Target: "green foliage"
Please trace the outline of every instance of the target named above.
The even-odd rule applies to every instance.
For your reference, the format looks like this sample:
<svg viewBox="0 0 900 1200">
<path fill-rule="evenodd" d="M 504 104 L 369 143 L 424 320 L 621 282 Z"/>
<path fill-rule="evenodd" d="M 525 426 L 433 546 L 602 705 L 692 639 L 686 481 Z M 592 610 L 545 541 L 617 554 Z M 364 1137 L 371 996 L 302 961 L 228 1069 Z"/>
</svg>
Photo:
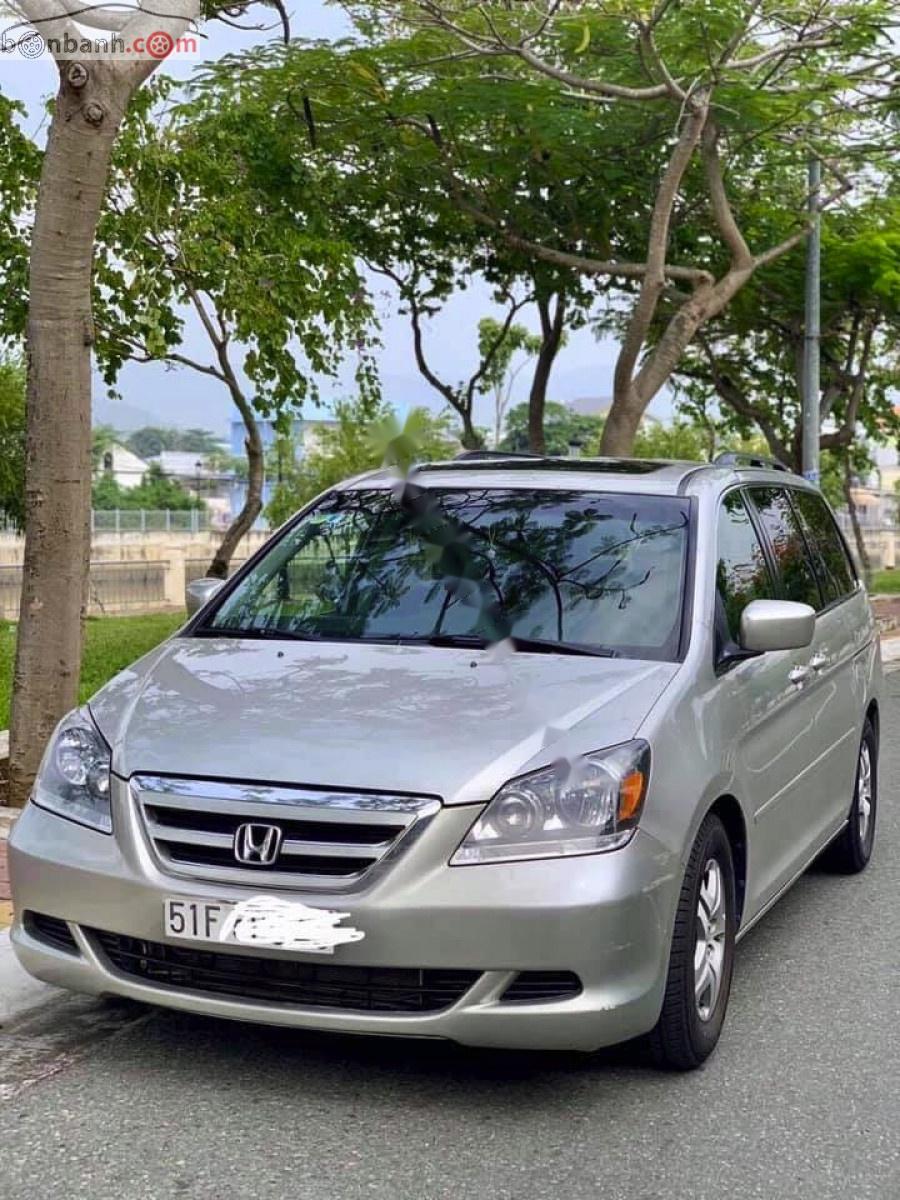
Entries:
<svg viewBox="0 0 900 1200">
<path fill-rule="evenodd" d="M 436 5 L 414 0 L 407 6 L 350 3 L 353 35 L 336 43 L 273 44 L 201 67 L 187 103 L 171 105 L 170 83 L 160 80 L 138 93 L 115 151 L 107 210 L 100 224 L 96 304 L 99 359 L 110 384 L 128 357 L 183 360 L 185 307 L 206 304 L 214 335 L 227 334 L 263 412 L 280 412 L 315 398 L 314 375 L 334 373 L 344 355 L 356 356 L 362 382 L 372 385 L 373 313 L 358 262 L 390 267 L 402 277 L 401 305 L 416 294 L 427 317 L 480 274 L 502 296 L 518 285 L 539 296 L 566 289 L 570 328 L 591 318 L 599 328 L 622 331 L 637 281 L 617 274 L 593 274 L 535 257 L 528 244 L 590 260 L 644 262 L 652 207 L 686 107 L 670 94 L 637 103 L 603 102 L 535 71 L 514 53 L 460 53 L 460 42 L 429 19 Z M 655 8 L 648 44 L 649 7 L 629 0 L 590 0 L 580 5 L 554 5 L 529 47 L 561 70 L 630 87 L 646 87 L 664 77 L 655 55 L 684 87 L 713 90 L 728 196 L 754 255 L 797 233 L 806 201 L 806 165 L 812 141 L 826 164 L 830 192 L 832 165 L 858 181 L 851 206 L 828 210 L 825 239 L 839 291 L 876 298 L 883 313 L 895 310 L 900 283 L 896 222 L 868 230 L 857 223 L 876 187 L 890 197 L 895 127 L 882 118 L 898 107 L 891 72 L 874 65 L 891 53 L 889 0 L 684 1 Z M 796 407 L 795 349 L 802 248 L 744 288 L 709 337 L 728 344 L 727 366 L 792 457 Z M 16 167 L 0 181 L 0 270 L 4 283 L 0 329 L 20 328 L 24 293 L 23 252 L 39 154 L 19 133 L 10 105 L 0 109 L 0 154 L 9 146 Z M 709 182 L 695 154 L 674 209 L 668 261 L 722 274 L 731 255 L 711 215 Z M 453 5 L 454 22 L 481 40 L 499 34 L 512 47 L 536 32 L 532 5 Z M 682 360 L 680 385 L 698 405 L 714 393 L 700 355 Z M 886 386 L 876 381 L 859 417 L 866 430 L 884 427 Z M 791 40 L 818 26 L 828 31 L 814 51 L 791 52 Z M 740 62 L 768 52 L 778 36 L 790 47 L 757 70 L 740 69 Z M 762 427 L 756 416 L 730 409 L 733 432 L 738 438 Z M 684 299 L 669 288 L 660 310 L 657 340 Z M 838 374 L 845 331 L 825 346 L 828 379 Z M 192 365 L 223 379 L 216 354 Z M 849 404 L 843 388 L 832 414 L 842 420 Z"/>
<path fill-rule="evenodd" d="M 491 391 L 501 394 L 504 390 L 514 355 L 519 352 L 528 357 L 534 356 L 541 348 L 541 336 L 532 333 L 527 327 L 514 322 L 507 330 L 501 341 L 500 348 L 492 357 L 481 381 L 480 390 L 483 395 Z M 503 332 L 501 323 L 495 317 L 484 317 L 478 323 L 478 346 L 480 354 L 484 359 L 490 348 Z"/>
<path fill-rule="evenodd" d="M 0 340 L 19 339 L 24 336 L 27 312 L 29 238 L 40 170 L 41 154 L 34 142 L 22 131 L 20 121 L 25 113 L 24 105 L 0 94 L 0 186 Z"/>
<path fill-rule="evenodd" d="M 730 451 L 766 456 L 770 451 L 761 435 L 739 437 L 731 432 L 728 423 L 707 416 L 702 421 L 689 413 L 677 413 L 671 421 L 665 422 L 644 418 L 635 440 L 634 457 L 669 459 L 683 461 L 712 461 L 718 454 Z"/>
<path fill-rule="evenodd" d="M 355 357 L 361 388 L 373 386 L 371 357 L 373 317 L 351 244 L 331 225 L 329 209 L 339 180 L 336 173 L 298 162 L 291 205 L 284 204 L 275 186 L 285 162 L 277 144 L 287 133 L 275 114 L 238 115 L 196 99 L 174 106 L 169 99 L 173 81 L 160 77 L 135 95 L 113 153 L 108 203 L 99 223 L 94 312 L 98 333 L 95 349 L 104 378 L 112 386 L 125 360 L 158 360 L 189 366 L 219 380 L 232 394 L 242 390 L 241 374 L 251 383 L 253 408 L 271 417 L 318 398 L 316 376 L 334 376 L 348 355 Z M 208 351 L 195 357 L 184 347 L 186 309 L 192 309 L 209 339 Z M 153 432 L 137 443 L 161 445 Z"/>
<path fill-rule="evenodd" d="M 294 209 L 305 204 L 305 181 L 311 171 L 339 171 L 340 185 L 329 193 L 328 224 L 334 237 L 345 237 L 365 262 L 392 281 L 390 303 L 425 320 L 434 316 L 453 292 L 465 290 L 480 276 L 490 285 L 495 301 L 506 308 L 512 296 L 554 295 L 566 279 L 570 329 L 584 324 L 599 287 L 510 247 L 468 216 L 448 186 L 446 161 L 433 142 L 419 131 L 431 122 L 446 135 L 448 154 L 465 156 L 474 177 L 508 206 L 530 195 L 540 207 L 543 181 L 530 139 L 544 120 L 531 110 L 537 90 L 529 83 L 527 107 L 481 78 L 481 69 L 457 63 L 452 70 L 424 66 L 446 40 L 429 33 L 382 38 L 376 24 L 367 26 L 371 39 L 349 39 L 332 45 L 295 41 L 288 47 L 270 47 L 203 68 L 196 98 L 244 133 L 247 158 L 267 164 L 261 186 L 271 203 Z M 477 391 L 492 392 L 509 368 L 511 354 L 534 343 L 527 330 L 519 325 L 497 359 L 476 381 Z M 600 210 L 603 187 L 599 180 L 578 215 L 582 230 L 567 229 L 573 239 L 587 236 L 592 214 Z M 458 411 L 464 424 L 470 415 L 466 382 L 450 379 L 441 393 Z M 576 183 L 561 156 L 555 165 L 568 183 L 553 200 L 563 220 L 566 196 Z M 498 325 L 480 329 L 479 350 L 482 361 Z M 586 113 L 574 136 L 597 124 Z M 558 106 L 545 119 L 564 121 Z M 474 430 L 465 429 L 468 441 L 478 441 Z"/>
<path fill-rule="evenodd" d="M 152 463 L 138 486 L 124 489 L 111 475 L 102 475 L 95 480 L 92 489 L 92 504 L 95 509 L 104 510 L 124 509 L 137 510 L 184 510 L 205 508 L 203 501 L 187 492 L 177 481 L 164 475 L 158 463 Z"/>
<path fill-rule="evenodd" d="M 248 475 L 248 465 L 246 457 L 235 456 L 220 446 L 205 453 L 203 461 L 206 470 L 223 474 L 231 474 L 237 479 L 246 480 Z"/>
<path fill-rule="evenodd" d="M 164 451 L 183 451 L 206 455 L 221 451 L 221 439 L 206 429 L 184 429 L 168 427 L 144 426 L 121 440 L 134 453 L 143 459 L 155 458 Z"/>
<path fill-rule="evenodd" d="M 895 594 L 900 593 L 900 570 L 895 568 L 873 572 L 869 586 L 870 593 L 874 595 L 881 594 Z"/>
<path fill-rule="evenodd" d="M 687 461 L 711 461 L 709 432 L 699 425 L 679 417 L 667 424 L 653 420 L 645 420 L 638 431 L 633 450 L 635 457 L 655 459 L 671 459 Z"/>
<path fill-rule="evenodd" d="M 886 162 L 881 170 L 889 193 L 823 216 L 821 407 L 823 415 L 822 451 L 856 455 L 860 431 L 873 442 L 895 439 L 900 433 L 900 421 L 895 411 L 895 393 L 900 383 L 900 199 L 900 169 Z M 701 417 L 711 396 L 717 396 L 724 423 L 737 435 L 764 434 L 770 453 L 798 469 L 800 465 L 800 433 L 804 323 L 805 254 L 802 246 L 755 277 L 707 331 L 701 344 L 691 349 L 675 371 L 684 410 Z M 833 470 L 823 455 L 822 471 Z M 833 481 L 827 485 L 837 495 Z"/>
<path fill-rule="evenodd" d="M 691 461 L 711 461 L 716 454 L 729 450 L 759 454 L 769 453 L 762 437 L 739 437 L 730 431 L 727 423 L 708 418 L 701 420 L 691 413 L 683 413 L 666 422 L 645 417 L 635 438 L 633 456 L 639 458 Z M 581 416 L 562 404 L 550 403 L 546 406 L 545 423 L 546 453 L 553 456 L 581 455 L 594 456 L 598 454 L 604 421 L 604 416 Z M 500 448 L 516 452 L 528 451 L 528 405 L 522 403 L 509 411 L 507 431 Z"/>
<path fill-rule="evenodd" d="M 549 6 L 539 30 L 532 5 L 448 5 L 412 0 L 399 19 L 395 4 L 350 5 L 355 35 L 335 44 L 295 42 L 224 60 L 202 70 L 199 94 L 247 131 L 248 156 L 265 157 L 265 189 L 287 206 L 303 201 L 302 183 L 311 163 L 340 165 L 342 186 L 334 192 L 331 220 L 369 263 L 392 266 L 405 304 L 415 294 L 427 316 L 480 272 L 500 293 L 523 281 L 535 294 L 573 290 L 570 321 L 596 319 L 598 328 L 620 332 L 632 318 L 638 274 L 597 268 L 597 262 L 646 262 L 652 209 L 686 111 L 683 95 L 658 83 L 671 75 L 696 96 L 709 88 L 729 199 L 752 254 L 757 255 L 795 236 L 805 216 L 807 163 L 811 140 L 827 164 L 864 181 L 872 157 L 893 152 L 891 131 L 878 127 L 879 106 L 891 103 L 889 85 L 871 64 L 891 49 L 883 24 L 892 10 L 887 0 L 764 0 L 757 4 L 688 0 L 651 9 L 620 0 Z M 693 154 L 674 209 L 667 261 L 722 276 L 732 264 L 733 246 L 711 214 L 712 185 L 699 152 Z M 631 87 L 661 86 L 660 95 L 635 103 L 597 102 L 586 90 L 539 72 L 508 48 L 522 45 L 562 72 Z M 667 288 L 655 332 L 637 337 L 645 364 L 691 291 Z M 684 349 L 673 334 L 671 356 L 660 355 L 653 372 L 640 378 L 649 396 L 660 388 Z M 487 53 L 469 52 L 439 22 L 448 12 L 454 28 L 468 34 Z M 829 34 L 801 51 L 796 43 L 821 27 Z M 533 245 L 571 260 L 550 262 Z M 740 67 L 760 54 L 765 60 L 759 69 Z M 809 112 L 816 113 L 815 130 L 807 131 Z"/>
<path fill-rule="evenodd" d="M 265 512 L 273 525 L 279 525 L 310 499 L 343 480 L 384 465 L 393 465 L 403 474 L 414 461 L 440 461 L 451 457 L 459 447 L 452 429 L 452 418 L 447 414 L 435 415 L 423 408 L 412 409 L 404 422 L 400 423 L 393 409 L 383 403 L 374 407 L 362 398 L 336 405 L 337 426 L 321 428 L 317 444 L 298 463 L 293 446 L 282 451 L 282 474 Z"/>
<path fill-rule="evenodd" d="M 0 514 L 20 530 L 24 526 L 25 440 L 25 371 L 23 362 L 17 358 L 0 359 Z"/>
<path fill-rule="evenodd" d="M 573 453 L 587 453 L 599 443 L 603 425 L 603 418 L 599 416 L 586 416 L 575 413 L 565 405 L 549 401 L 545 407 L 544 433 L 546 454 L 552 456 L 566 456 Z M 507 415 L 505 434 L 500 443 L 500 449 L 518 453 L 529 452 L 528 423 L 528 404 L 522 403 L 511 408 Z"/>
</svg>

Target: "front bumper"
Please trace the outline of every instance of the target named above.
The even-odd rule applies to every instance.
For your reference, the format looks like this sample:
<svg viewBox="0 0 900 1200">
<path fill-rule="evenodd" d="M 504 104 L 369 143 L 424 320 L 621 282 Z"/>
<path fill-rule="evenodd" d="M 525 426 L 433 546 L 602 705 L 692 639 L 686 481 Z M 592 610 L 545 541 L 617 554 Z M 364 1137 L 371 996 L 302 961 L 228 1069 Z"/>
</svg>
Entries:
<svg viewBox="0 0 900 1200">
<path fill-rule="evenodd" d="M 8 848 L 16 918 L 11 939 L 22 966 L 36 977 L 82 993 L 119 996 L 209 1016 L 339 1032 L 445 1038 L 467 1045 L 514 1048 L 591 1050 L 631 1038 L 652 1029 L 661 1008 L 673 918 L 681 876 L 680 862 L 652 837 L 640 831 L 626 848 L 609 854 L 554 860 L 449 868 L 446 863 L 475 816 L 472 807 L 444 808 L 426 833 L 380 880 L 358 893 L 282 893 L 310 904 L 350 912 L 349 922 L 366 933 L 363 941 L 338 947 L 334 955 L 302 954 L 303 961 L 352 966 L 478 970 L 479 978 L 459 1000 L 441 1011 L 418 1014 L 353 1011 L 227 997 L 146 982 L 117 970 L 85 930 L 96 929 L 182 947 L 163 933 L 163 898 L 170 895 L 236 903 L 256 893 L 253 888 L 166 876 L 156 863 L 125 784 L 114 780 L 114 837 L 97 833 L 30 805 L 17 823 Z M 584 989 L 572 998 L 540 1003 L 507 1003 L 500 998 L 519 971 L 575 971 Z M 79 953 L 59 950 L 26 928 L 20 915 L 29 910 L 68 922 Z M 228 953 L 296 960 L 296 952 L 228 946 Z"/>
</svg>

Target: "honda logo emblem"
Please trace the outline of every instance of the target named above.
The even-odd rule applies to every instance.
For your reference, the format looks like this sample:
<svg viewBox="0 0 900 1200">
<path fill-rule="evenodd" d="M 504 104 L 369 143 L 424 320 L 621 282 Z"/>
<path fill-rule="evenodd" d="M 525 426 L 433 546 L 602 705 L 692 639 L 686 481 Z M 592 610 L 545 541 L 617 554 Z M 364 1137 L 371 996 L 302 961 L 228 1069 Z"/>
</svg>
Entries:
<svg viewBox="0 0 900 1200">
<path fill-rule="evenodd" d="M 234 844 L 234 855 L 238 862 L 247 865 L 269 866 L 276 862 L 280 852 L 282 841 L 282 831 L 278 826 L 262 824 L 247 823 L 239 826 L 235 833 Z"/>
</svg>

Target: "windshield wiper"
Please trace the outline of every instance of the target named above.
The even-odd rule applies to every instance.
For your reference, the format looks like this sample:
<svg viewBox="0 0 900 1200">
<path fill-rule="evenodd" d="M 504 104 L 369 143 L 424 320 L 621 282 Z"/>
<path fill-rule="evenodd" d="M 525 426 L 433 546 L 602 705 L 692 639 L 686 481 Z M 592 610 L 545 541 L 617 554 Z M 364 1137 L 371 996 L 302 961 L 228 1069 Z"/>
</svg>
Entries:
<svg viewBox="0 0 900 1200">
<path fill-rule="evenodd" d="M 549 639 L 525 638 L 513 635 L 510 639 L 517 650 L 524 652 L 545 653 L 554 653 L 567 655 L 601 657 L 617 657 L 617 652 L 610 648 L 599 646 L 587 646 L 579 644 L 559 641 Z"/>
<path fill-rule="evenodd" d="M 205 626 L 194 630 L 194 636 L 211 637 L 236 638 L 251 640 L 279 640 L 318 641 L 323 640 L 319 635 L 297 633 L 270 627 L 263 627 Z"/>
<path fill-rule="evenodd" d="M 524 638 L 514 635 L 507 639 L 517 651 L 578 656 L 607 657 L 617 657 L 617 651 L 604 647 L 592 647 L 549 639 Z M 481 636 L 468 634 L 401 635 L 383 640 L 392 644 L 424 644 L 441 647 L 476 649 L 488 649 L 493 643 Z"/>
</svg>

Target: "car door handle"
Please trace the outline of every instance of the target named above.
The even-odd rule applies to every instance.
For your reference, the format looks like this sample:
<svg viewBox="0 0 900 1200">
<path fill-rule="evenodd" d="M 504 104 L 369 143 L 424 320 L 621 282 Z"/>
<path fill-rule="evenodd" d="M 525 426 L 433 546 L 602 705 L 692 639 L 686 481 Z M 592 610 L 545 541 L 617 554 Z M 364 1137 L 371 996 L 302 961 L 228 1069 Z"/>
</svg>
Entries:
<svg viewBox="0 0 900 1200">
<path fill-rule="evenodd" d="M 791 683 L 801 688 L 814 674 L 814 670 L 811 666 L 803 665 L 796 665 L 790 671 L 788 677 Z"/>
<path fill-rule="evenodd" d="M 809 665 L 814 671 L 818 672 L 829 666 L 829 660 L 827 655 L 823 653 L 814 654 L 809 661 Z"/>
</svg>

